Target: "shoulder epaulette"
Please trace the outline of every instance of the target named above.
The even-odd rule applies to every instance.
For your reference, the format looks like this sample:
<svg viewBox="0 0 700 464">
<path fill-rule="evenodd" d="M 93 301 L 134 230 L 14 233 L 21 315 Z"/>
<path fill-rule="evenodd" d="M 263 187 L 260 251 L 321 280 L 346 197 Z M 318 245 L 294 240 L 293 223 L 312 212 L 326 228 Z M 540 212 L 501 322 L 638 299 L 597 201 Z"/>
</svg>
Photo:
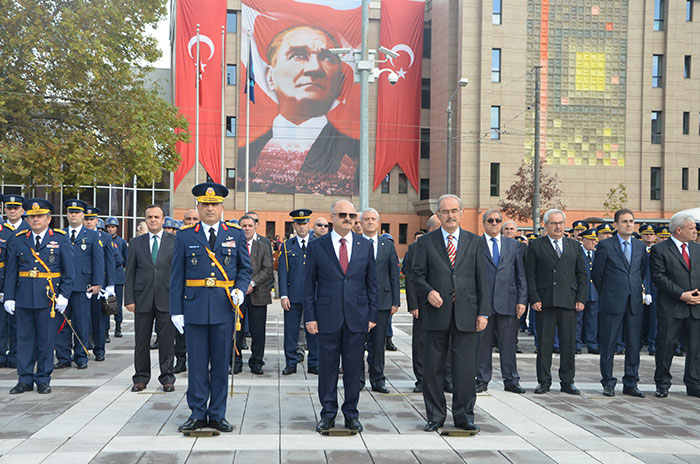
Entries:
<svg viewBox="0 0 700 464">
<path fill-rule="evenodd" d="M 67 233 L 65 230 L 57 228 L 54 228 L 53 231 L 63 235 L 66 235 Z"/>
<path fill-rule="evenodd" d="M 19 236 L 23 234 L 28 234 L 32 231 L 28 230 L 22 230 L 18 232 L 17 231 L 16 236 Z"/>
<path fill-rule="evenodd" d="M 4 223 L 3 227 L 5 227 L 12 231 L 15 231 L 15 229 L 11 224 L 6 222 L 7 223 Z"/>
<path fill-rule="evenodd" d="M 238 229 L 242 229 L 241 228 L 238 224 L 231 222 L 226 222 L 226 226 L 227 225 L 231 227 L 234 227 Z"/>
<path fill-rule="evenodd" d="M 195 223 L 191 224 L 182 226 L 179 230 L 185 230 L 193 227 L 197 224 Z"/>
</svg>

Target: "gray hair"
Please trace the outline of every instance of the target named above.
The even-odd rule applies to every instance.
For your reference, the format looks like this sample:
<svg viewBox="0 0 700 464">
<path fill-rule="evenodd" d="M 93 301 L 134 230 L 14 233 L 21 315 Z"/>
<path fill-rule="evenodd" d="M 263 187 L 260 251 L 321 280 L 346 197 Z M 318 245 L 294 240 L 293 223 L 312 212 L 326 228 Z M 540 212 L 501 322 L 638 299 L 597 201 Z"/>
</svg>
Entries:
<svg viewBox="0 0 700 464">
<path fill-rule="evenodd" d="M 336 199 L 331 205 L 330 212 L 331 214 L 335 214 L 335 209 L 336 205 L 340 202 L 346 202 L 350 203 L 355 209 L 355 205 L 349 200 L 345 199 Z"/>
<path fill-rule="evenodd" d="M 545 213 L 543 217 L 543 222 L 546 224 L 550 223 L 549 222 L 549 217 L 553 214 L 560 214 L 563 216 L 563 220 L 566 221 L 566 216 L 564 212 L 558 209 L 550 209 L 545 212 Z"/>
<path fill-rule="evenodd" d="M 458 200 L 460 209 L 464 208 L 463 207 L 463 204 L 461 198 L 453 194 L 444 194 L 438 198 L 437 202 L 438 210 L 440 207 L 441 203 L 444 199 L 453 198 L 457 200 Z"/>
<path fill-rule="evenodd" d="M 439 222 L 439 219 L 434 215 L 432 215 L 428 220 L 426 223 L 426 228 L 430 230 L 430 229 L 434 229 L 437 225 L 436 222 Z"/>
<path fill-rule="evenodd" d="M 517 230 L 517 226 L 518 227 L 516 222 L 512 220 L 508 220 L 503 223 L 502 227 L 505 228 L 507 224 L 512 224 Z"/>
<path fill-rule="evenodd" d="M 372 213 L 376 215 L 377 217 L 377 221 L 379 221 L 380 216 L 377 210 L 373 208 L 369 207 L 365 209 L 360 213 L 360 220 L 362 220 L 365 213 Z"/>
<path fill-rule="evenodd" d="M 503 220 L 503 217 L 501 211 L 497 209 L 489 209 L 483 214 L 482 219 L 482 223 L 486 223 L 488 217 L 494 213 L 497 213 L 500 219 Z"/>
<path fill-rule="evenodd" d="M 689 214 L 680 212 L 673 215 L 670 220 L 669 225 L 669 230 L 673 235 L 679 227 L 683 227 L 688 221 L 695 223 L 695 217 Z"/>
</svg>

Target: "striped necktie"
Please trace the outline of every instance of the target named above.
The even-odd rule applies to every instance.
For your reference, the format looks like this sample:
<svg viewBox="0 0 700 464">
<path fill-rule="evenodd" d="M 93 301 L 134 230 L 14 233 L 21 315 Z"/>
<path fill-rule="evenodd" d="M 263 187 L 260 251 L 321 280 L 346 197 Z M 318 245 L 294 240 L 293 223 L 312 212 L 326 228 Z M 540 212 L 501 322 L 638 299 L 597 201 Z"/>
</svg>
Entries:
<svg viewBox="0 0 700 464">
<path fill-rule="evenodd" d="M 452 267 L 454 268 L 455 264 L 456 253 L 456 249 L 453 240 L 456 238 L 452 235 L 448 235 L 447 238 L 448 239 L 447 250 L 448 257 L 450 261 Z"/>
</svg>

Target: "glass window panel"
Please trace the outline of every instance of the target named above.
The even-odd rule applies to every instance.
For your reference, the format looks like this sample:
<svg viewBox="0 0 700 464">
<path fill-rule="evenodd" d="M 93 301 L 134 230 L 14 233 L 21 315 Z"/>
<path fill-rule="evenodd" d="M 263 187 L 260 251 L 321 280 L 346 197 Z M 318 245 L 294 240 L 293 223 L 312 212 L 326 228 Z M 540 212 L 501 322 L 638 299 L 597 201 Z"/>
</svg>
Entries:
<svg viewBox="0 0 700 464">
<path fill-rule="evenodd" d="M 111 188 L 110 191 L 111 203 L 111 207 L 109 211 L 109 216 L 118 216 L 122 214 L 123 208 L 123 194 L 124 190 L 120 188 Z"/>
<path fill-rule="evenodd" d="M 168 191 L 155 191 L 154 194 L 154 201 L 153 203 L 161 206 L 165 212 L 166 215 L 168 215 L 170 210 L 170 195 Z"/>
<path fill-rule="evenodd" d="M 236 117 L 234 116 L 227 116 L 226 119 L 226 136 L 229 137 L 235 137 L 236 131 Z"/>
<path fill-rule="evenodd" d="M 425 200 L 429 199 L 430 178 L 421 178 L 420 181 L 420 200 Z"/>
<path fill-rule="evenodd" d="M 108 216 L 109 208 L 109 188 L 100 187 L 96 189 L 96 198 L 95 205 L 100 211 L 100 216 L 104 217 Z"/>
<path fill-rule="evenodd" d="M 237 13 L 238 12 L 229 10 L 228 12 L 227 10 L 227 32 L 230 33 L 236 33 L 237 31 Z"/>
<path fill-rule="evenodd" d="M 496 139 L 500 139 L 500 106 L 491 106 L 491 125 L 490 138 L 494 140 Z"/>
<path fill-rule="evenodd" d="M 404 173 L 400 173 L 399 176 L 399 181 L 398 186 L 399 194 L 407 194 L 408 192 L 408 182 L 407 177 Z"/>
<path fill-rule="evenodd" d="M 137 216 L 141 217 L 145 217 L 145 210 L 149 205 L 153 204 L 153 195 L 151 190 L 137 190 Z"/>
<path fill-rule="evenodd" d="M 236 71 L 236 65 L 234 64 L 227 64 L 227 85 L 231 85 L 235 87 L 237 78 Z"/>
<path fill-rule="evenodd" d="M 390 176 L 388 173 L 383 181 L 382 180 L 381 187 L 381 193 L 390 193 Z"/>
<path fill-rule="evenodd" d="M 501 48 L 493 48 L 492 51 L 492 56 L 491 79 L 492 82 L 501 82 Z M 559 76 L 556 77 L 559 78 Z"/>
</svg>

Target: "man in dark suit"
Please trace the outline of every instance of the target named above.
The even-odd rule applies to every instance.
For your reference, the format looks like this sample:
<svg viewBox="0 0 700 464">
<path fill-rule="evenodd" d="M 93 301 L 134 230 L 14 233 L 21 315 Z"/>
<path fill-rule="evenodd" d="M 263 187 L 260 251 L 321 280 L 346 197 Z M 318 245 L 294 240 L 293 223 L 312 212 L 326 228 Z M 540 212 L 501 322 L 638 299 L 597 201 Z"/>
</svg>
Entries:
<svg viewBox="0 0 700 464">
<path fill-rule="evenodd" d="M 591 228 L 582 232 L 579 236 L 581 243 L 587 275 L 587 299 L 583 315 L 583 324 L 581 339 L 586 345 L 589 354 L 600 354 L 598 337 L 599 317 L 599 295 L 591 277 L 596 250 L 597 241 L 597 232 L 595 228 Z M 577 341 L 579 337 L 578 331 L 577 333 Z M 579 328 L 577 323 L 577 332 Z"/>
<path fill-rule="evenodd" d="M 342 358 L 344 394 L 345 400 L 342 407 L 346 428 L 360 432 L 363 428 L 359 420 L 358 404 L 360 391 L 360 381 L 363 365 L 364 344 L 369 330 L 376 326 L 377 314 L 376 298 L 377 290 L 374 253 L 371 243 L 352 231 L 353 222 L 358 217 L 354 205 L 348 200 L 336 200 L 331 207 L 333 229 L 331 233 L 310 242 L 308 249 L 304 281 L 304 316 L 308 333 L 318 334 L 319 358 L 319 376 L 318 380 L 319 398 L 322 405 L 321 418 L 316 427 L 317 433 L 334 427 L 338 408 L 337 397 L 337 385 L 340 359 Z"/>
<path fill-rule="evenodd" d="M 421 314 L 425 340 L 424 375 L 424 399 L 428 418 L 424 431 L 436 431 L 443 426 L 446 418 L 446 403 L 443 389 L 445 373 L 443 364 L 451 343 L 453 392 L 452 412 L 455 426 L 466 430 L 479 431 L 479 427 L 474 424 L 476 354 L 479 332 L 485 329 L 491 312 L 490 294 L 482 256 L 484 249 L 483 243 L 478 236 L 460 228 L 462 216 L 462 201 L 458 196 L 447 194 L 438 199 L 438 217 L 442 225 L 441 229 L 431 232 L 417 242 L 417 247 L 413 268 L 414 282 L 420 299 L 427 302 L 425 311 Z"/>
<path fill-rule="evenodd" d="M 613 375 L 613 364 L 618 335 L 622 328 L 625 346 L 625 362 L 623 382 L 623 394 L 642 398 L 646 395 L 637 388 L 643 312 L 643 278 L 646 256 L 644 243 L 632 237 L 634 230 L 634 215 L 631 210 L 624 208 L 615 212 L 613 225 L 617 231 L 612 238 L 598 244 L 591 277 L 599 294 L 600 354 L 600 368 L 602 377 L 603 395 L 610 397 L 615 396 L 615 387 L 617 380 Z"/>
<path fill-rule="evenodd" d="M 413 282 L 412 274 L 413 262 L 417 245 L 416 244 L 418 239 L 425 235 L 425 231 L 419 229 L 414 235 L 414 242 L 410 244 L 402 262 L 402 272 L 405 277 L 405 287 L 408 310 L 413 317 L 412 322 L 412 365 L 415 378 L 414 393 L 422 393 L 423 389 L 423 335 L 421 327 L 420 312 L 420 301 Z"/>
<path fill-rule="evenodd" d="M 684 213 L 677 213 L 670 219 L 669 228 L 672 234 L 671 238 L 653 246 L 650 253 L 652 278 L 657 288 L 658 294 L 657 304 L 658 324 L 655 359 L 656 367 L 654 378 L 656 385 L 656 397 L 663 398 L 667 397 L 672 378 L 670 370 L 676 344 L 681 334 L 685 335 L 686 348 L 685 371 L 683 380 L 688 396 L 700 397 L 700 289 L 700 244 L 695 242 L 697 234 L 694 217 Z"/>
<path fill-rule="evenodd" d="M 267 305 L 272 304 L 271 293 L 271 286 L 273 275 L 272 251 L 268 240 L 255 240 L 255 221 L 253 217 L 245 215 L 239 219 L 239 225 L 244 233 L 252 271 L 250 283 L 246 292 L 246 297 L 241 309 L 247 315 L 249 328 L 251 335 L 251 353 L 248 364 L 252 373 L 258 375 L 263 375 L 265 340 L 265 331 L 267 311 Z M 242 369 L 242 357 L 240 349 L 235 358 L 234 373 L 240 373 Z M 236 332 L 237 346 L 241 346 L 244 338 L 243 331 Z"/>
<path fill-rule="evenodd" d="M 485 232 L 483 239 L 484 252 L 482 256 L 492 302 L 492 309 L 489 323 L 479 336 L 477 362 L 476 393 L 486 391 L 492 376 L 492 349 L 495 340 L 498 348 L 501 371 L 506 391 L 522 394 L 526 390 L 520 386 L 516 360 L 516 350 L 519 319 L 525 311 L 527 302 L 527 287 L 524 264 L 521 253 L 515 240 L 501 235 L 500 231 L 503 218 L 500 210 L 490 209 L 481 217 Z"/>
<path fill-rule="evenodd" d="M 526 264 L 529 299 L 532 308 L 536 313 L 536 330 L 538 334 L 539 346 L 537 353 L 537 376 L 538 384 L 534 393 L 541 394 L 549 392 L 552 383 L 551 368 L 552 354 L 555 332 L 558 328 L 560 347 L 560 363 L 559 374 L 562 392 L 579 395 L 580 391 L 574 386 L 575 363 L 576 311 L 581 311 L 585 308 L 587 282 L 585 265 L 579 243 L 573 239 L 563 238 L 564 226 L 566 222 L 566 215 L 561 210 L 551 209 L 545 213 L 543 218 L 547 235 L 529 242 Z"/>
<path fill-rule="evenodd" d="M 133 238 L 130 243 L 125 278 L 125 299 L 126 309 L 134 314 L 135 333 L 134 370 L 132 392 L 141 392 L 149 382 L 151 373 L 150 348 L 150 340 L 154 322 L 159 341 L 158 348 L 160 371 L 159 380 L 165 393 L 174 391 L 175 377 L 173 371 L 175 330 L 170 319 L 169 291 L 175 235 L 163 231 L 164 211 L 159 205 L 150 205 L 144 213 L 149 232 Z"/>
<path fill-rule="evenodd" d="M 368 354 L 367 359 L 371 387 L 373 391 L 381 393 L 390 393 L 385 384 L 384 366 L 385 361 L 386 334 L 390 316 L 396 313 L 400 304 L 400 292 L 398 258 L 393 241 L 379 236 L 380 217 L 378 212 L 373 208 L 367 208 L 361 212 L 360 218 L 363 228 L 363 237 L 371 242 L 374 251 L 375 265 L 377 276 L 377 325 L 369 333 L 367 343 Z M 361 387 L 364 387 L 365 376 L 363 367 Z"/>
</svg>

